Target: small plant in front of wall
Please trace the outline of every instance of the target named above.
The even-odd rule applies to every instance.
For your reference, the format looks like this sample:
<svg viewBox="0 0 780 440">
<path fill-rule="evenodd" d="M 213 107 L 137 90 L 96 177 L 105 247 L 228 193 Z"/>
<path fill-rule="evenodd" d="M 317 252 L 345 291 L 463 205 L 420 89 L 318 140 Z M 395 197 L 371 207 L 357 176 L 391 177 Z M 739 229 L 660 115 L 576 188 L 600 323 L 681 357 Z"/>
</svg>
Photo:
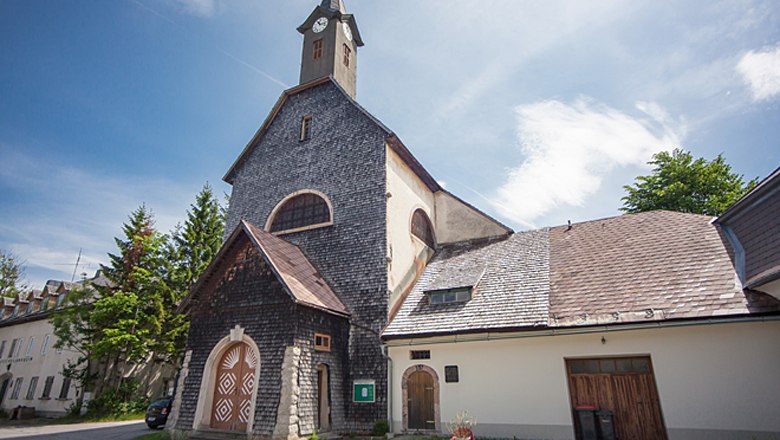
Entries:
<svg viewBox="0 0 780 440">
<path fill-rule="evenodd" d="M 468 414 L 468 411 L 461 411 L 456 414 L 456 417 L 446 424 L 449 430 L 453 435 L 452 439 L 467 439 L 474 440 L 474 436 L 473 429 L 476 425 L 476 419 Z"/>
<path fill-rule="evenodd" d="M 318 438 L 316 430 L 314 430 L 310 435 L 308 438 L 308 440 L 318 440 Z"/>
</svg>

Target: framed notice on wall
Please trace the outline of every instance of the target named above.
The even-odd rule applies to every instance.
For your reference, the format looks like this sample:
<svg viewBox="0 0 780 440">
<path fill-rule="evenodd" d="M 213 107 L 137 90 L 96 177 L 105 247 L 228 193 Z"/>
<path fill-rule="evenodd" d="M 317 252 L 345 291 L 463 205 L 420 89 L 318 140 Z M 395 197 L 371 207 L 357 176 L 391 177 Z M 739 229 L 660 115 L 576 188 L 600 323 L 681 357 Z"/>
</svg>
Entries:
<svg viewBox="0 0 780 440">
<path fill-rule="evenodd" d="M 375 380 L 355 380 L 353 384 L 353 402 L 360 402 L 371 403 L 375 402 Z"/>
</svg>

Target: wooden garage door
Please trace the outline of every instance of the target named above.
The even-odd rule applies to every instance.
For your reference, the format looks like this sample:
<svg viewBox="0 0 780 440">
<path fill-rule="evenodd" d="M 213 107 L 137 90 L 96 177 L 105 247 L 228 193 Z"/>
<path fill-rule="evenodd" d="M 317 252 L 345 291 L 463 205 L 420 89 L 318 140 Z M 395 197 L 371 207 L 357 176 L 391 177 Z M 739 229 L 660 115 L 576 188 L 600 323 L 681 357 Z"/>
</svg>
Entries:
<svg viewBox="0 0 780 440">
<path fill-rule="evenodd" d="M 620 440 L 667 440 L 651 363 L 649 356 L 635 357 L 580 359 L 566 360 L 572 409 L 581 406 L 593 406 L 599 409 L 612 411 L 616 437 Z"/>
<path fill-rule="evenodd" d="M 258 360 L 254 350 L 245 343 L 239 343 L 232 346 L 224 353 L 217 367 L 217 373 L 213 400 L 211 428 L 243 432 L 247 429 L 248 418 L 251 411 L 251 403 L 255 380 L 255 370 Z"/>
<path fill-rule="evenodd" d="M 416 371 L 409 376 L 408 383 L 408 429 L 430 430 L 435 429 L 434 388 L 434 379 L 430 374 L 424 371 Z"/>
</svg>

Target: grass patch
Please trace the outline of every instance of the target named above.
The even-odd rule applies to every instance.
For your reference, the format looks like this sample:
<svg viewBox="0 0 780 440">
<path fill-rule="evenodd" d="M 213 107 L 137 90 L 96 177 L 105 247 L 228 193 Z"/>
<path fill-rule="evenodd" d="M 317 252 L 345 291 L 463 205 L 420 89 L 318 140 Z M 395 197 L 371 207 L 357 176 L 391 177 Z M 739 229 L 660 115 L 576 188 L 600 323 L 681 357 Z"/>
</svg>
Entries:
<svg viewBox="0 0 780 440">
<path fill-rule="evenodd" d="M 136 437 L 132 440 L 170 440 L 170 436 L 165 432 L 157 432 L 153 433 L 147 434 L 140 436 Z"/>
</svg>

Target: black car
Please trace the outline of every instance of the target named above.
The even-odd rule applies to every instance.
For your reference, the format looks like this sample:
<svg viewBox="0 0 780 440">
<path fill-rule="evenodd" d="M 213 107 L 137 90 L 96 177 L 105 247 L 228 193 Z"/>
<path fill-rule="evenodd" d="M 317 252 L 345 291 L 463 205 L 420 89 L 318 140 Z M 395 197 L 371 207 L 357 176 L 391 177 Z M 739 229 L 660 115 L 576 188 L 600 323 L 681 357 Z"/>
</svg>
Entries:
<svg viewBox="0 0 780 440">
<path fill-rule="evenodd" d="M 161 426 L 164 426 L 170 413 L 173 399 L 170 397 L 158 400 L 151 403 L 147 410 L 145 420 L 150 429 L 155 429 Z"/>
</svg>

